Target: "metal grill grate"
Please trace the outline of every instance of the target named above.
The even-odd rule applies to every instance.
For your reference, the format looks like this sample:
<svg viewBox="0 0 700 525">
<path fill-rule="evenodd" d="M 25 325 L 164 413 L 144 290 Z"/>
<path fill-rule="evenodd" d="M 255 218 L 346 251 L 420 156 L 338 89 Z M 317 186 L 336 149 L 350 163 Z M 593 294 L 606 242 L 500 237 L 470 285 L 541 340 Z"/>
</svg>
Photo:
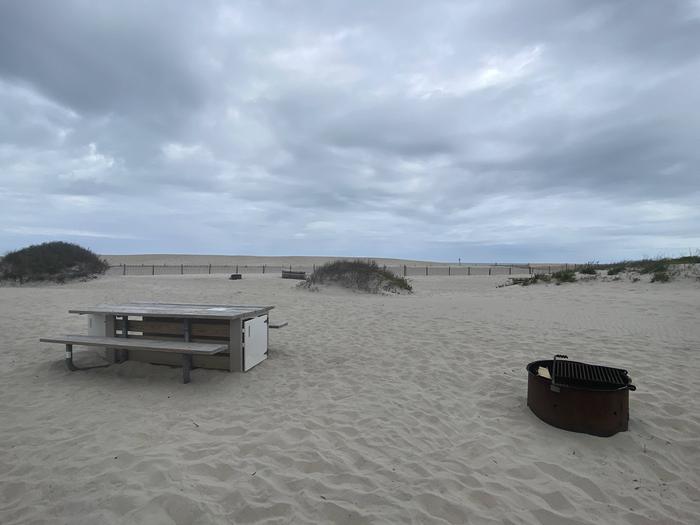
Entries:
<svg viewBox="0 0 700 525">
<path fill-rule="evenodd" d="M 561 385 L 566 385 L 593 388 L 618 388 L 627 386 L 629 382 L 628 374 L 627 370 L 589 364 L 563 359 L 555 359 L 552 363 L 552 382 Z"/>
</svg>

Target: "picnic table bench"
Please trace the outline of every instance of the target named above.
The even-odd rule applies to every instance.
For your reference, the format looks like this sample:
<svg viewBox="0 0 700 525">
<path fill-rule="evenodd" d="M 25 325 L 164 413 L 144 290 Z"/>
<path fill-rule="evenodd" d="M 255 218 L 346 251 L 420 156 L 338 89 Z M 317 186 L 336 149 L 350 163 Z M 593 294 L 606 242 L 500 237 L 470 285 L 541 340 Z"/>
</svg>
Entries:
<svg viewBox="0 0 700 525">
<path fill-rule="evenodd" d="M 230 371 L 247 371 L 267 358 L 268 348 L 269 313 L 273 306 L 202 305 L 167 303 L 127 303 L 119 305 L 100 305 L 95 307 L 72 309 L 68 312 L 88 315 L 88 335 L 74 335 L 43 337 L 39 341 L 66 345 L 66 365 L 71 371 L 94 367 L 79 368 L 73 362 L 73 345 L 105 348 L 105 357 L 112 363 L 120 363 L 130 359 L 158 364 L 183 365 L 183 383 L 190 383 L 190 372 L 194 367 L 222 369 Z M 284 322 L 271 327 L 280 328 L 288 323 Z"/>
</svg>

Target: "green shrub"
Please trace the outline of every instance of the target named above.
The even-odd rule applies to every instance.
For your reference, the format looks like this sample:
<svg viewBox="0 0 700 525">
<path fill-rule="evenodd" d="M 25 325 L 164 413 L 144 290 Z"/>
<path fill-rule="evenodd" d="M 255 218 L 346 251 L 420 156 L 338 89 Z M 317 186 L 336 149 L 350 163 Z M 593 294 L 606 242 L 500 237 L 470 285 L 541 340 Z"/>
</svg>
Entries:
<svg viewBox="0 0 700 525">
<path fill-rule="evenodd" d="M 62 282 L 70 279 L 90 277 L 95 275 L 104 273 L 109 265 L 92 252 L 75 244 L 57 241 L 32 246 L 6 254 L 0 263 L 0 276 L 4 279 L 12 279 L 20 282 L 48 280 Z"/>
<path fill-rule="evenodd" d="M 539 282 L 544 282 L 548 283 L 551 282 L 551 276 L 543 273 L 539 273 L 532 276 L 528 278 L 520 280 L 516 282 L 514 281 L 515 284 L 519 284 L 523 286 L 527 286 L 535 284 Z"/>
<path fill-rule="evenodd" d="M 652 277 L 651 282 L 668 282 L 670 279 L 668 272 L 664 271 L 656 271 Z"/>
<path fill-rule="evenodd" d="M 558 282 L 556 283 L 571 282 L 576 282 L 576 272 L 573 270 L 561 270 L 552 274 L 552 278 Z"/>
<path fill-rule="evenodd" d="M 668 266 L 669 262 L 668 259 L 644 259 L 639 261 L 635 261 L 635 266 L 639 271 L 640 273 L 645 274 L 661 272 L 665 272 L 668 270 Z"/>
<path fill-rule="evenodd" d="M 308 288 L 320 284 L 338 284 L 347 288 L 373 293 L 386 292 L 412 291 L 412 285 L 403 277 L 397 276 L 391 272 L 378 266 L 375 261 L 339 260 L 320 265 L 301 285 Z"/>
<path fill-rule="evenodd" d="M 700 255 L 688 255 L 690 256 L 685 256 L 677 258 L 670 260 L 675 264 L 700 264 Z"/>
<path fill-rule="evenodd" d="M 637 260 L 629 260 L 616 262 L 611 264 L 597 267 L 606 268 L 608 275 L 616 275 L 625 270 L 634 271 L 644 274 L 654 274 L 660 272 L 669 272 L 673 265 L 686 264 L 700 264 L 700 255 L 689 255 L 675 258 L 660 257 L 653 259 L 649 258 Z"/>
<path fill-rule="evenodd" d="M 598 265 L 598 262 L 589 261 L 585 265 L 581 266 L 578 270 L 579 273 L 584 274 L 593 275 L 597 275 L 597 273 L 596 269 Z"/>
<path fill-rule="evenodd" d="M 626 267 L 623 265 L 617 265 L 610 268 L 607 271 L 607 275 L 612 276 L 617 275 L 622 272 L 626 270 Z"/>
</svg>

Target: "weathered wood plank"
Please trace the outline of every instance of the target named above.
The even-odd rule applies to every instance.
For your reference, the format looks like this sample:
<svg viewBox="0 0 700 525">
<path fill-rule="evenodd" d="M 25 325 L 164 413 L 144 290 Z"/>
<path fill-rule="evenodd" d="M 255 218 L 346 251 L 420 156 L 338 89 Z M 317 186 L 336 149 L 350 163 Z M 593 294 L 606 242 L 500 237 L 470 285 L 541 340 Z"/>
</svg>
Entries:
<svg viewBox="0 0 700 525">
<path fill-rule="evenodd" d="M 108 346 L 112 348 L 139 350 L 150 350 L 154 351 L 208 355 L 219 353 L 227 349 L 227 345 L 223 344 L 196 343 L 192 342 L 152 340 L 143 338 L 104 337 L 77 335 L 67 335 L 60 337 L 51 337 L 41 338 L 39 341 L 53 343 L 70 344 L 86 346 Z"/>
<path fill-rule="evenodd" d="M 178 367 L 182 365 L 181 355 L 179 353 L 142 350 L 131 352 L 130 359 L 132 361 L 161 365 L 173 366 Z M 192 354 L 193 362 L 193 368 L 215 369 L 230 371 L 230 358 L 227 352 L 222 352 L 211 355 Z"/>
<path fill-rule="evenodd" d="M 129 331 L 136 332 L 141 332 L 145 335 L 170 335 L 184 337 L 183 321 L 175 320 L 163 320 L 165 319 L 151 320 L 154 318 L 146 318 L 142 321 L 134 320 L 130 320 L 128 325 Z M 213 337 L 223 339 L 228 339 L 229 335 L 229 323 L 225 320 L 216 321 L 216 323 L 209 323 L 197 320 L 191 323 L 191 335 L 193 338 L 200 337 Z M 116 327 L 119 331 L 123 329 L 123 324 L 121 320 L 117 320 Z"/>
<path fill-rule="evenodd" d="M 154 316 L 184 318 L 227 319 L 232 319 L 244 317 L 254 317 L 269 312 L 275 306 L 241 305 L 207 305 L 164 303 L 125 303 L 112 305 L 104 304 L 92 307 L 70 309 L 68 313 L 89 314 L 99 314 L 141 316 Z"/>
</svg>

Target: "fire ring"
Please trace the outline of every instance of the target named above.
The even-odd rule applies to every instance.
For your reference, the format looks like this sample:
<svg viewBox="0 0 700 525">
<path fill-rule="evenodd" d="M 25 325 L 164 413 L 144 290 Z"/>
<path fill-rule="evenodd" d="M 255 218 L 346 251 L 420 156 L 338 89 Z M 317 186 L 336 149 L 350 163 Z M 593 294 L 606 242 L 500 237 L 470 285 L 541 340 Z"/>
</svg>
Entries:
<svg viewBox="0 0 700 525">
<path fill-rule="evenodd" d="M 538 360 L 527 365 L 528 377 L 527 404 L 535 415 L 545 422 L 558 428 L 600 436 L 612 436 L 618 432 L 628 430 L 629 410 L 629 391 L 637 389 L 631 382 L 627 370 L 595 365 L 568 360 L 567 356 L 557 355 L 551 360 Z"/>
</svg>

